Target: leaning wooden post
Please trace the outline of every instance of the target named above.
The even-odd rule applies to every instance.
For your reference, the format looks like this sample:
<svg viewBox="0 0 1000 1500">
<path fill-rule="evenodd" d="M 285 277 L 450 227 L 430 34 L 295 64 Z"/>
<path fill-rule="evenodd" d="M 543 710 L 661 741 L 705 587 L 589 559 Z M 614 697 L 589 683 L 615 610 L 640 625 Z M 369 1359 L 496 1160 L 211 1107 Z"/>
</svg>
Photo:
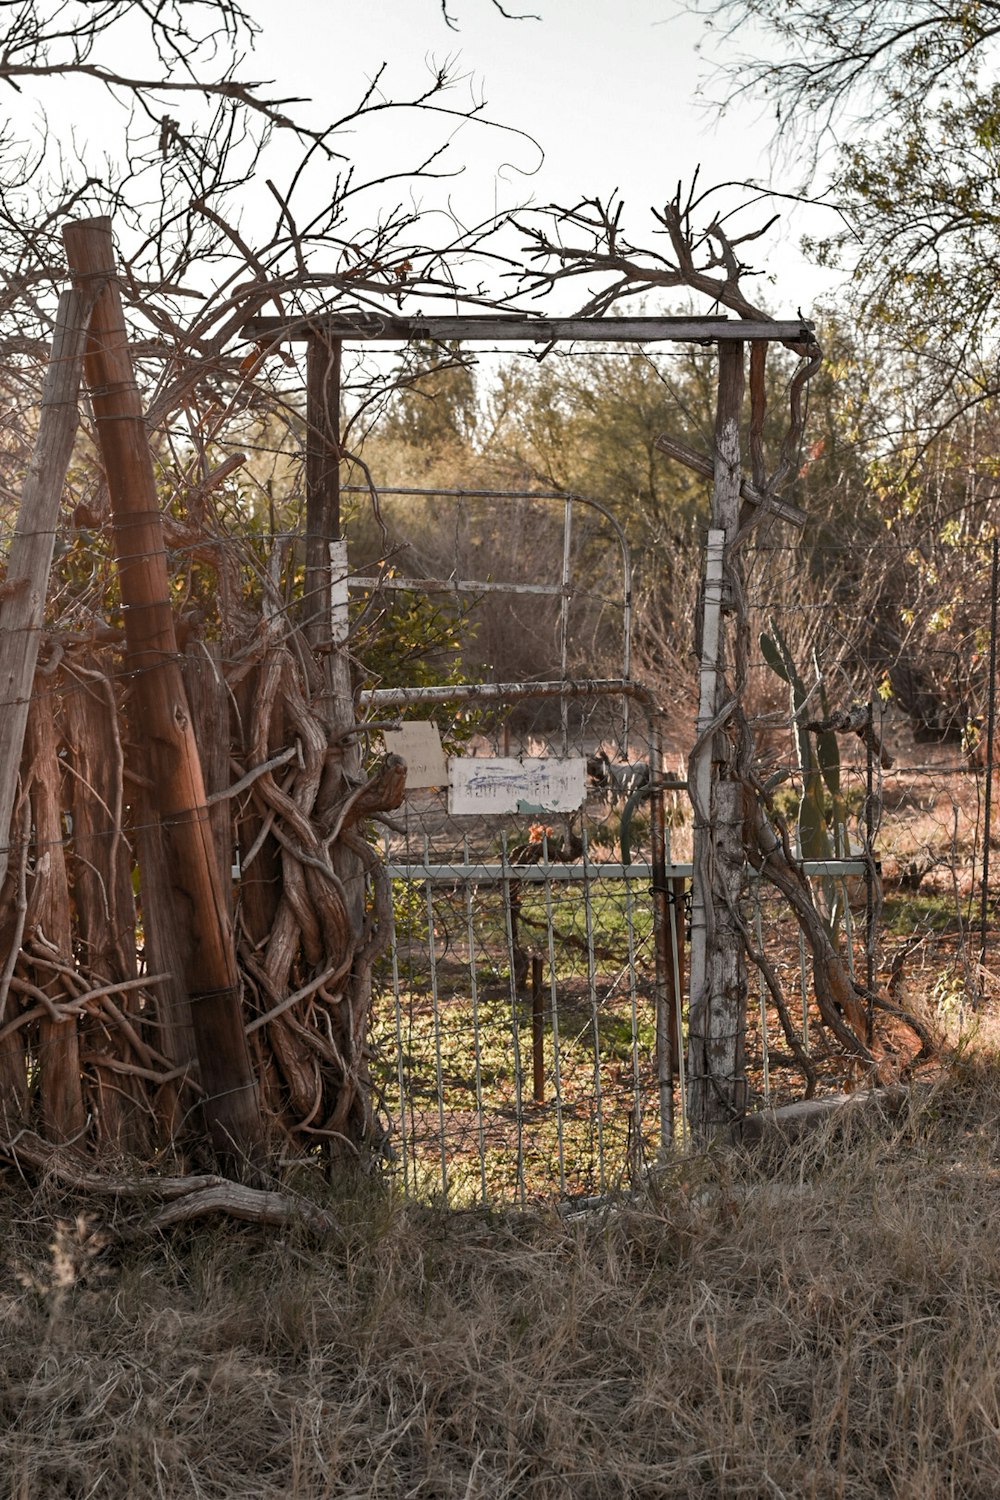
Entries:
<svg viewBox="0 0 1000 1500">
<path fill-rule="evenodd" d="M 690 967 L 688 1095 L 692 1131 L 701 1140 L 741 1119 L 745 1106 L 744 1034 L 747 984 L 738 910 L 745 869 L 743 788 L 734 771 L 735 746 L 723 729 L 734 685 L 724 675 L 735 668 L 735 631 L 745 628 L 731 595 L 732 544 L 738 530 L 741 486 L 739 426 L 744 384 L 743 344 L 720 343 L 713 499 L 702 610 L 702 642 L 697 740 L 689 763 L 689 786 L 695 812 Z"/>
<path fill-rule="evenodd" d="M 131 731 L 142 752 L 141 772 L 148 785 L 148 805 L 160 826 L 169 861 L 180 939 L 176 960 L 191 1000 L 191 1019 L 204 1097 L 205 1121 L 216 1153 L 234 1168 L 261 1155 L 263 1144 L 262 1120 L 241 1011 L 233 936 L 215 854 L 200 762 L 182 677 L 171 604 L 160 509 L 141 400 L 132 367 L 116 273 L 111 220 L 103 217 L 67 224 L 63 231 L 68 261 L 77 287 L 96 293 L 84 367 L 110 494 L 115 549 L 124 614 Z"/>
<path fill-rule="evenodd" d="M 87 323 L 85 300 L 76 290 L 66 290 L 60 297 L 52 346 L 42 394 L 38 430 L 32 457 L 25 477 L 0 608 L 0 890 L 8 871 L 11 824 L 31 694 L 37 663 L 46 597 L 63 490 L 78 423 L 78 401 Z"/>
<path fill-rule="evenodd" d="M 0 606 L 0 891 L 6 880 L 10 862 L 13 815 L 40 643 L 49 578 L 64 486 L 78 423 L 78 404 L 88 309 L 79 293 L 68 288 L 60 297 L 48 367 L 43 387 L 36 440 L 25 478 Z M 45 1055 L 41 1086 L 44 1121 L 55 1138 L 66 1141 L 79 1135 L 85 1122 L 81 1089 L 78 1039 L 75 1025 L 41 1022 L 41 1040 Z M 0 1107 L 9 1128 L 21 1115 L 27 1102 L 25 1062 L 20 1037 L 15 1033 L 0 1040 Z M 8 974 L 12 971 L 13 953 L 0 955 Z M 0 993 L 0 1026 L 4 1020 L 5 997 Z M 18 927 L 12 922 L 12 943 L 19 942 Z M 54 747 L 49 770 L 54 770 Z"/>
</svg>

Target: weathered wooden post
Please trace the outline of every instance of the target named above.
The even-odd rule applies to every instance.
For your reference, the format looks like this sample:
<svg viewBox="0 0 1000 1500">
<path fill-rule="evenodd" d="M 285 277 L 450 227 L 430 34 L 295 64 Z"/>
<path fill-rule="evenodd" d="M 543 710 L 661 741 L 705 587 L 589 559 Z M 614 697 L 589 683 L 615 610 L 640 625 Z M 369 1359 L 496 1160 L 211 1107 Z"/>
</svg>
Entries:
<svg viewBox="0 0 1000 1500">
<path fill-rule="evenodd" d="M 356 724 L 343 620 L 334 621 L 333 582 L 343 583 L 347 567 L 346 548 L 342 539 L 340 484 L 341 449 L 340 416 L 342 339 L 311 331 L 307 345 L 306 545 L 304 618 L 306 637 L 320 659 L 323 677 L 323 700 L 319 710 L 335 744 L 339 735 L 350 734 Z"/>
<path fill-rule="evenodd" d="M 328 737 L 327 761 L 315 810 L 321 816 L 335 806 L 361 779 L 361 758 L 355 733 L 356 717 L 347 644 L 346 596 L 347 548 L 342 536 L 341 501 L 341 391 L 342 339 L 324 331 L 311 330 L 307 342 L 306 553 L 304 617 L 307 639 L 318 659 L 322 675 L 321 695 L 314 705 Z M 371 997 L 370 968 L 365 964 L 354 969 L 345 988 L 349 1010 L 338 1041 L 353 1079 L 346 1082 L 328 1128 L 344 1133 L 366 1133 L 370 1122 L 367 1089 L 367 1067 L 360 1041 L 364 1034 Z M 365 868 L 357 852 L 338 840 L 331 852 L 332 865 L 340 882 L 347 928 L 355 945 L 361 939 L 365 918 Z M 360 1106 L 363 1123 L 347 1132 L 348 1115 Z M 330 954 L 331 961 L 340 960 L 341 954 Z"/>
<path fill-rule="evenodd" d="M 307 429 L 306 436 L 305 627 L 307 637 L 314 648 L 325 654 L 329 649 L 331 597 L 329 545 L 340 540 L 340 410 L 342 341 L 311 330 L 307 342 L 306 413 Z"/>
<path fill-rule="evenodd" d="M 735 746 L 724 728 L 735 684 L 725 676 L 734 673 L 738 630 L 746 628 L 731 596 L 732 546 L 739 527 L 741 468 L 739 427 L 744 385 L 744 344 L 719 341 L 719 377 L 713 493 L 702 610 L 702 641 L 697 739 L 689 763 L 689 783 L 694 811 L 694 839 L 689 1020 L 688 1100 L 692 1132 L 701 1140 L 741 1118 L 745 1108 L 744 1038 L 747 982 L 738 911 L 745 866 L 743 788 L 735 773 Z"/>
<path fill-rule="evenodd" d="M 0 772 L 0 889 L 6 877 L 9 861 L 9 835 L 39 646 L 63 489 L 78 424 L 78 403 L 88 310 L 85 300 L 76 290 L 66 290 L 60 297 L 51 352 L 41 399 L 38 431 L 31 460 L 27 471 L 0 604 Z"/>
<path fill-rule="evenodd" d="M 141 773 L 148 806 L 162 833 L 179 951 L 172 956 L 181 973 L 190 1002 L 205 1120 L 216 1153 L 233 1167 L 260 1157 L 263 1147 L 262 1121 L 241 1010 L 233 936 L 216 858 L 199 757 L 183 682 L 171 604 L 160 509 L 141 400 L 132 367 L 116 273 L 111 220 L 104 217 L 67 224 L 62 231 L 75 286 L 95 295 L 85 358 L 85 370 L 110 495 L 115 549 L 124 614 L 131 728 L 142 753 Z"/>
<path fill-rule="evenodd" d="M 87 317 L 86 303 L 77 291 L 67 290 L 60 297 L 52 346 L 42 394 L 36 442 L 25 478 L 0 608 L 0 890 L 5 882 L 10 862 L 12 822 L 44 616 L 45 603 L 64 484 L 78 424 L 78 403 Z M 76 1027 L 45 1020 L 40 1023 L 40 1042 L 45 1059 L 40 1081 L 43 1121 L 49 1133 L 58 1140 L 71 1140 L 80 1133 L 85 1122 Z M 46 847 L 45 840 L 61 838 L 58 804 L 53 808 L 48 784 L 35 788 L 35 803 L 43 805 L 53 827 L 35 828 L 45 872 L 57 866 L 62 879 L 62 891 L 49 881 L 49 911 L 67 922 L 69 908 L 61 846 Z M 27 1101 L 23 1058 L 18 1037 L 11 1035 L 0 1044 L 0 1095 L 9 1124 L 20 1118 Z M 36 735 L 53 735 L 51 706 L 36 726 Z M 13 972 L 13 953 L 0 956 L 7 974 Z M 55 765 L 55 747 L 46 743 L 50 767 Z M 21 941 L 17 923 L 11 928 L 11 944 Z M 57 936 L 49 919 L 49 938 Z M 58 911 L 60 895 L 65 901 L 63 912 Z M 0 1026 L 5 1006 L 0 1002 Z"/>
</svg>

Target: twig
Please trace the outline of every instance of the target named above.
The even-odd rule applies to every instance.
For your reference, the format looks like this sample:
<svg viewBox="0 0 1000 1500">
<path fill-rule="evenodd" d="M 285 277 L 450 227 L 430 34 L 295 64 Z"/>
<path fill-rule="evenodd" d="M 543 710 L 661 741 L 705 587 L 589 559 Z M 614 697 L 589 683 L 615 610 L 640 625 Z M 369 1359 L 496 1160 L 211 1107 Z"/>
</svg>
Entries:
<svg viewBox="0 0 1000 1500">
<path fill-rule="evenodd" d="M 164 973 L 126 981 L 110 983 L 86 992 L 69 1001 L 56 1003 L 27 981 L 12 979 L 12 985 L 38 998 L 39 1003 L 27 1011 L 23 1012 L 0 1029 L 0 1040 L 32 1021 L 44 1015 L 57 1022 L 65 1022 L 77 1017 L 96 1001 L 111 995 L 166 982 L 174 977 L 170 974 Z"/>
<path fill-rule="evenodd" d="M 208 1214 L 222 1213 L 244 1221 L 279 1227 L 300 1223 L 324 1237 L 335 1232 L 338 1224 L 330 1213 L 298 1196 L 250 1187 L 219 1176 L 197 1175 L 182 1177 L 125 1177 L 90 1171 L 26 1129 L 8 1141 L 0 1141 L 0 1154 L 19 1166 L 25 1163 L 50 1175 L 75 1190 L 123 1198 L 160 1198 L 171 1206 L 159 1210 L 149 1223 L 158 1230 Z"/>
<path fill-rule="evenodd" d="M 317 991 L 330 982 L 338 982 L 350 968 L 350 961 L 331 967 L 294 993 L 286 998 L 265 1014 L 256 1018 L 245 1027 L 245 1031 L 248 1036 L 271 1022 L 291 1008 Z"/>
<path fill-rule="evenodd" d="M 0 981 L 0 1022 L 4 1017 L 14 972 L 23 939 L 27 910 L 27 848 L 30 831 L 30 807 L 27 794 L 28 788 L 22 788 L 20 857 L 18 866 L 15 925 Z"/>
<path fill-rule="evenodd" d="M 297 750 L 294 746 L 286 749 L 267 761 L 250 769 L 235 783 L 226 789 L 207 796 L 205 800 L 206 807 L 231 799 L 254 784 L 262 776 L 287 763 L 296 757 Z"/>
</svg>

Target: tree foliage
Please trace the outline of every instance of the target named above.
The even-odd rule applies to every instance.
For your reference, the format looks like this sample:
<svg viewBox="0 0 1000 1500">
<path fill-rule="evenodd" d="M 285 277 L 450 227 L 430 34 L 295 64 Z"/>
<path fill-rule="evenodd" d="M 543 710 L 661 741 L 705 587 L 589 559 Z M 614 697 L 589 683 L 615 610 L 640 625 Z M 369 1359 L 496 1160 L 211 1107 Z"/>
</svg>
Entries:
<svg viewBox="0 0 1000 1500">
<path fill-rule="evenodd" d="M 764 98 L 772 109 L 780 159 L 798 173 L 804 190 L 840 210 L 831 231 L 806 243 L 818 262 L 849 272 L 841 315 L 851 335 L 834 371 L 847 388 L 838 429 L 827 437 L 854 449 L 865 501 L 841 535 L 855 541 L 859 517 L 876 545 L 858 550 L 855 586 L 859 614 L 870 622 L 864 658 L 884 693 L 897 699 L 923 733 L 959 732 L 983 691 L 982 602 L 990 540 L 998 528 L 994 447 L 1000 386 L 1000 200 L 996 187 L 1000 162 L 1000 92 L 994 79 L 1000 41 L 1000 4 L 989 0 L 899 0 L 704 0 L 696 7 L 726 38 L 719 78 L 726 96 Z M 756 53 L 746 56 L 740 29 L 752 26 Z"/>
<path fill-rule="evenodd" d="M 1000 29 L 1000 4 L 995 0 L 696 0 L 696 11 L 740 49 L 732 64 L 723 66 L 729 97 L 766 98 L 774 108 L 776 125 L 801 144 L 804 132 L 820 148 L 835 125 L 839 136 L 845 117 L 876 127 L 894 119 L 899 110 L 925 104 L 946 89 L 974 81 L 982 67 L 989 64 Z M 740 33 L 745 26 L 775 43 L 771 53 L 744 52 Z"/>
<path fill-rule="evenodd" d="M 907 0 L 904 4 L 834 0 L 703 0 L 700 11 L 727 32 L 733 58 L 722 67 L 728 97 L 762 96 L 774 110 L 775 134 L 785 160 L 840 212 L 836 228 L 810 245 L 820 262 L 850 270 L 857 321 L 888 350 L 918 357 L 907 369 L 907 380 L 918 379 L 923 398 L 920 412 L 898 410 L 896 426 L 927 442 L 956 413 L 997 394 L 996 337 L 1000 323 L 998 246 L 1000 206 L 996 188 L 1000 134 L 1000 94 L 993 77 L 1000 36 L 1000 5 L 994 0 Z M 763 52 L 749 58 L 739 50 L 738 29 L 748 22 L 766 39 Z M 877 390 L 878 399 L 891 404 L 896 397 L 891 359 L 889 376 Z"/>
</svg>

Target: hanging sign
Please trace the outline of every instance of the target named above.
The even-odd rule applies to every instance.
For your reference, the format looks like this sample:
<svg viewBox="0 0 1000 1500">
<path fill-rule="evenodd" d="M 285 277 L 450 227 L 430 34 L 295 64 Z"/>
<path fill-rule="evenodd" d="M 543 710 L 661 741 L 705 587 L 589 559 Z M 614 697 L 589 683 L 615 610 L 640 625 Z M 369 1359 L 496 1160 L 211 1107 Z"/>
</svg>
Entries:
<svg viewBox="0 0 1000 1500">
<path fill-rule="evenodd" d="M 557 812 L 571 812 L 584 805 L 586 790 L 586 761 L 582 758 L 463 758 L 449 759 L 449 812 L 454 815 Z"/>
<path fill-rule="evenodd" d="M 406 790 L 412 790 L 444 786 L 448 781 L 448 771 L 437 724 L 431 721 L 405 722 L 398 730 L 382 731 L 386 752 L 400 756 L 406 763 Z"/>
</svg>

